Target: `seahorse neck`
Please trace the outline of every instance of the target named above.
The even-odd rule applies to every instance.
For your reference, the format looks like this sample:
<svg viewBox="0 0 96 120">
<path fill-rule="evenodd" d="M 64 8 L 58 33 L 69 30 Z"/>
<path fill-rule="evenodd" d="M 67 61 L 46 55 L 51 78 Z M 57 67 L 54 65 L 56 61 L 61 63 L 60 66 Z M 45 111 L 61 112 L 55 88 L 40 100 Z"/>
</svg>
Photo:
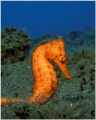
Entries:
<svg viewBox="0 0 96 120">
<path fill-rule="evenodd" d="M 49 43 L 46 43 L 45 48 L 45 53 L 44 53 L 47 59 L 50 59 L 50 55 L 51 49 L 52 45 L 51 47 L 51 42 L 47 42 Z"/>
</svg>

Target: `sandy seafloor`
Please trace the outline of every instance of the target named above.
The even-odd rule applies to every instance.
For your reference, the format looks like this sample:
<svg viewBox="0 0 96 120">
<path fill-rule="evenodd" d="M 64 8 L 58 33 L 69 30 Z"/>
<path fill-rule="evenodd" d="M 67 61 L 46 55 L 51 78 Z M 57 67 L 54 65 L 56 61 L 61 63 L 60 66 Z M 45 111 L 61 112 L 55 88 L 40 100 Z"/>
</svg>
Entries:
<svg viewBox="0 0 96 120">
<path fill-rule="evenodd" d="M 58 67 L 58 66 L 53 63 L 52 63 L 57 74 L 58 82 L 58 86 L 55 92 L 48 102 L 43 105 L 37 105 L 24 103 L 8 104 L 2 107 L 1 110 L 1 118 L 4 119 L 95 119 L 95 36 L 94 29 L 85 32 L 84 33 L 76 31 L 71 32 L 68 36 L 64 36 L 66 51 L 67 56 L 68 54 L 68 58 L 67 67 L 73 79 L 67 80 Z M 1 67 L 1 97 L 16 98 L 27 98 L 32 94 L 32 90 L 34 79 L 32 73 L 31 65 L 30 63 L 31 59 L 30 58 L 27 53 L 27 55 L 23 60 L 14 62 L 13 63 L 9 61 L 7 62 L 4 61 L 4 57 L 3 56 L 3 61 Z M 5 40 L 4 36 L 3 38 L 2 36 L 2 41 Z M 4 54 L 4 50 L 3 52 L 0 54 Z M 2 45 L 4 43 L 1 43 L 1 47 Z M 8 54 L 12 54 L 10 53 L 8 52 Z"/>
</svg>

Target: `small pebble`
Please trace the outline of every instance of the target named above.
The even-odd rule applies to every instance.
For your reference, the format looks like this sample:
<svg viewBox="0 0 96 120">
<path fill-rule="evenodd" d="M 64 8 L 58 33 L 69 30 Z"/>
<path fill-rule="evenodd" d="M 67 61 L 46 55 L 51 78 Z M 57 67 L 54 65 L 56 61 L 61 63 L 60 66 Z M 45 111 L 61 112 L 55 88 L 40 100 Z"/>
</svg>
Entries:
<svg viewBox="0 0 96 120">
<path fill-rule="evenodd" d="M 83 94 L 89 93 L 90 91 L 90 89 L 85 89 L 84 91 L 83 89 Z"/>
<path fill-rule="evenodd" d="M 30 69 L 30 66 L 28 66 L 28 69 Z"/>
<path fill-rule="evenodd" d="M 72 103 L 69 105 L 72 106 Z"/>
<path fill-rule="evenodd" d="M 5 84 L 7 86 L 10 84 Z"/>
</svg>

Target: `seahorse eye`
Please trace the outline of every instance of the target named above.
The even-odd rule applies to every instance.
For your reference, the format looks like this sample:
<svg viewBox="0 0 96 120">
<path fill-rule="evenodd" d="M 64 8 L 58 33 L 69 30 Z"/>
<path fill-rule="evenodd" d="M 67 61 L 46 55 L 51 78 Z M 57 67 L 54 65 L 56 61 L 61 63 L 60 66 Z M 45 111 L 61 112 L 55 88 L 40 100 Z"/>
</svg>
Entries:
<svg viewBox="0 0 96 120">
<path fill-rule="evenodd" d="M 67 61 L 67 56 L 65 54 L 64 56 L 60 56 L 60 62 L 63 63 Z"/>
</svg>

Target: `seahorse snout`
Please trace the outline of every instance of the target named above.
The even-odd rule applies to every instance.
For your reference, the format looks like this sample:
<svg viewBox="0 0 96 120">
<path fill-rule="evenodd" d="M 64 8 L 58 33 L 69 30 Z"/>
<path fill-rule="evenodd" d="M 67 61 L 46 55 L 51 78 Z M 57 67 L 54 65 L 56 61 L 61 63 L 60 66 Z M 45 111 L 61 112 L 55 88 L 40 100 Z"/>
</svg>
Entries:
<svg viewBox="0 0 96 120">
<path fill-rule="evenodd" d="M 67 59 L 67 55 L 66 57 L 62 56 L 61 55 L 59 60 L 54 60 L 54 61 L 59 67 L 66 78 L 68 79 L 72 78 L 69 72 L 68 71 L 67 66 L 66 68 Z"/>
</svg>

